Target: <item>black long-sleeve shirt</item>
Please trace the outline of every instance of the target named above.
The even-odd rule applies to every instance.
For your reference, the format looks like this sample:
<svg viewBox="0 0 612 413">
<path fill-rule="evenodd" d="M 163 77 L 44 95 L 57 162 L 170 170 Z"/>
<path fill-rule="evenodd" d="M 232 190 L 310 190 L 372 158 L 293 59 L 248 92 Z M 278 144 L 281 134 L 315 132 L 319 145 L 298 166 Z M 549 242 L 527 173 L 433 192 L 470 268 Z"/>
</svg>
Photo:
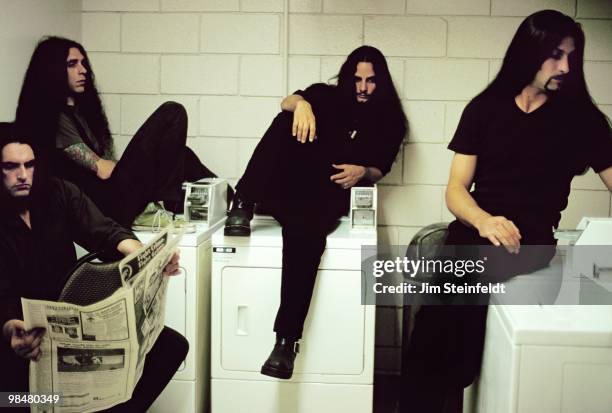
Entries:
<svg viewBox="0 0 612 413">
<path fill-rule="evenodd" d="M 384 176 L 389 172 L 406 133 L 406 125 L 399 119 L 381 107 L 368 103 L 357 103 L 347 104 L 336 86 L 320 83 L 316 83 L 303 90 L 293 92 L 302 96 L 311 104 L 316 118 L 317 130 L 317 135 L 333 148 L 328 149 L 335 155 L 333 161 L 337 164 L 345 163 L 378 168 Z"/>
<path fill-rule="evenodd" d="M 76 262 L 75 242 L 91 251 L 103 250 L 116 252 L 116 247 L 123 239 L 136 239 L 133 234 L 102 214 L 94 204 L 74 184 L 58 179 L 52 178 L 43 185 L 37 197 L 30 210 L 31 229 L 23 222 L 16 211 L 0 208 L 0 327 L 10 319 L 22 319 L 20 297 L 54 300 L 59 296 L 67 273 Z"/>
</svg>

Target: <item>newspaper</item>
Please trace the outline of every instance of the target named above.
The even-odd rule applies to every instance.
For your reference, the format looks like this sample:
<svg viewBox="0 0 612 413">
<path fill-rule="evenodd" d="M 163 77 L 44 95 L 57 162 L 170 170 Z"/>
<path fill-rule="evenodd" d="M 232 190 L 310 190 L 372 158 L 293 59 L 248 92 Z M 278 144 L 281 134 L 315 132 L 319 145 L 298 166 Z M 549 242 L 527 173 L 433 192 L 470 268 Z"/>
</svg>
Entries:
<svg viewBox="0 0 612 413">
<path fill-rule="evenodd" d="M 105 409 L 129 400 L 143 370 L 145 359 L 164 326 L 165 301 L 168 277 L 163 276 L 163 269 L 176 249 L 182 234 L 171 238 L 168 228 L 142 248 L 126 257 L 118 263 L 121 276 L 122 287 L 109 297 L 92 305 L 80 306 L 61 302 L 21 299 L 26 330 L 41 327 L 47 330 L 41 344 L 42 356 L 39 361 L 30 363 L 30 392 L 61 394 L 61 402 L 54 406 L 31 406 L 31 412 L 91 412 Z"/>
</svg>

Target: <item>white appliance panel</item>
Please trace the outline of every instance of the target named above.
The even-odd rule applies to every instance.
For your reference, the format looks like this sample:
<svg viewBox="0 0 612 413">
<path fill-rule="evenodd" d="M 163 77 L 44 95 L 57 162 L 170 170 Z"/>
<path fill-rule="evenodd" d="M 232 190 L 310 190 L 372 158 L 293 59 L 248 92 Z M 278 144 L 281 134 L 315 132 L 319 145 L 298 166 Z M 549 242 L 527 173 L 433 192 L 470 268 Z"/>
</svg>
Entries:
<svg viewBox="0 0 612 413">
<path fill-rule="evenodd" d="M 375 305 L 361 306 L 361 245 L 376 245 L 376 231 L 350 232 L 350 221 L 343 220 L 338 228 L 328 236 L 326 249 L 321 259 L 311 306 L 307 317 L 293 376 L 290 380 L 281 380 L 260 374 L 261 366 L 271 351 L 276 336 L 272 330 L 280 298 L 282 243 L 280 226 L 272 219 L 254 219 L 251 237 L 224 237 L 222 229 L 213 235 L 211 314 L 211 404 L 213 413 L 312 413 L 343 412 L 372 413 L 374 349 Z"/>
<path fill-rule="evenodd" d="M 303 344 L 296 362 L 294 374 L 306 373 L 317 374 L 360 374 L 363 370 L 364 333 L 365 307 L 360 304 L 360 273 L 355 271 L 323 270 L 318 273 L 313 298 L 304 331 Z M 222 338 L 221 343 L 222 352 L 221 363 L 224 369 L 231 370 L 259 372 L 262 362 L 269 354 L 274 339 L 273 326 L 280 299 L 278 292 L 270 296 L 269 291 L 280 292 L 281 268 L 259 268 L 225 267 L 221 275 Z M 351 345 L 343 345 L 338 343 L 351 343 Z M 346 294 L 337 294 L 342 290 Z"/>
<path fill-rule="evenodd" d="M 297 383 L 277 381 L 273 382 L 244 380 L 220 380 L 212 378 L 212 384 L 213 394 L 211 411 L 222 413 L 342 413 L 346 412 L 357 413 L 372 411 L 373 397 L 371 385 L 356 385 L 321 383 Z M 239 393 L 235 390 L 239 388 Z"/>
<path fill-rule="evenodd" d="M 180 413 L 208 412 L 210 405 L 210 305 L 211 237 L 214 231 L 223 227 L 224 219 L 211 226 L 198 224 L 196 233 L 184 235 L 179 246 L 181 275 L 173 276 L 168 285 L 165 323 L 185 336 L 189 343 L 189 352 L 186 358 L 168 385 L 148 411 L 155 413 L 165 413 L 169 412 Z M 145 243 L 156 234 L 137 231 L 136 235 Z"/>
</svg>

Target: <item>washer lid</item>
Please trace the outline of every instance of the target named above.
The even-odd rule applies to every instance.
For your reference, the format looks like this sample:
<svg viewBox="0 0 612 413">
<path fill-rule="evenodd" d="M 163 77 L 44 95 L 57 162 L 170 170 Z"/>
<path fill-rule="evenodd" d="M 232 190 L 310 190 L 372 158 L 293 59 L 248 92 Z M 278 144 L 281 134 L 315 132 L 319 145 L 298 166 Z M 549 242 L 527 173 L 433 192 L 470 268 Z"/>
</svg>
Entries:
<svg viewBox="0 0 612 413">
<path fill-rule="evenodd" d="M 248 237 L 228 236 L 224 236 L 222 228 L 213 234 L 212 239 L 213 246 L 263 246 L 282 247 L 281 227 L 276 220 L 268 216 L 257 216 L 251 222 L 251 235 Z M 347 249 L 359 249 L 363 245 L 376 245 L 377 236 L 376 229 L 366 230 L 351 230 L 349 219 L 341 219 L 339 226 L 330 234 L 328 235 L 326 248 Z"/>
<path fill-rule="evenodd" d="M 512 342 L 516 344 L 525 344 L 555 346 L 612 347 L 612 306 L 582 305 L 495 305 L 489 310 L 497 311 Z"/>
<path fill-rule="evenodd" d="M 584 218 L 582 222 L 578 225 L 583 227 L 583 231 L 582 233 L 574 245 L 594 245 L 598 246 L 607 245 L 612 245 L 612 218 Z"/>
<path fill-rule="evenodd" d="M 220 228 L 223 228 L 226 218 L 224 217 L 212 225 L 196 224 L 196 232 L 192 233 L 184 234 L 179 245 L 182 247 L 196 247 L 206 240 L 211 238 L 212 234 Z M 133 231 L 134 233 L 141 242 L 147 243 L 159 233 L 144 231 Z"/>
</svg>

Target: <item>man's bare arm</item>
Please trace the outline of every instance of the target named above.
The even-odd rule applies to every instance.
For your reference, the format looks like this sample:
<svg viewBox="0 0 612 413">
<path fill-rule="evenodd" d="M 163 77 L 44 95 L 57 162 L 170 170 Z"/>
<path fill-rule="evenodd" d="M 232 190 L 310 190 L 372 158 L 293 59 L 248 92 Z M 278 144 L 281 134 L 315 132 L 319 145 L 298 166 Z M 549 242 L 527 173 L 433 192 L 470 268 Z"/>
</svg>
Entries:
<svg viewBox="0 0 612 413">
<path fill-rule="evenodd" d="M 115 162 L 101 158 L 84 143 L 76 143 L 64 149 L 66 156 L 82 167 L 96 174 L 99 178 L 104 180 L 107 179 L 111 176 L 115 166 Z"/>
<path fill-rule="evenodd" d="M 488 239 L 496 246 L 504 245 L 509 252 L 518 252 L 521 237 L 520 232 L 513 222 L 502 216 L 493 216 L 481 208 L 479 206 L 469 192 L 472 185 L 477 162 L 477 155 L 455 154 L 452 162 L 450 174 L 446 192 L 446 202 L 449 209 L 461 222 L 478 230 L 480 236 Z"/>
<path fill-rule="evenodd" d="M 477 156 L 471 155 L 455 154 L 451 166 L 449 180 L 446 191 L 446 203 L 449 210 L 462 222 L 468 226 L 476 228 L 476 225 L 479 220 L 490 215 L 479 207 L 469 192 L 473 182 L 474 173 L 476 168 Z"/>
<path fill-rule="evenodd" d="M 599 175 L 601 179 L 604 183 L 610 192 L 612 192 L 612 167 L 610 167 L 600 172 Z"/>
<path fill-rule="evenodd" d="M 67 147 L 63 150 L 67 157 L 74 161 L 80 166 L 97 174 L 97 168 L 96 164 L 101 158 L 84 143 L 77 143 Z"/>
</svg>

